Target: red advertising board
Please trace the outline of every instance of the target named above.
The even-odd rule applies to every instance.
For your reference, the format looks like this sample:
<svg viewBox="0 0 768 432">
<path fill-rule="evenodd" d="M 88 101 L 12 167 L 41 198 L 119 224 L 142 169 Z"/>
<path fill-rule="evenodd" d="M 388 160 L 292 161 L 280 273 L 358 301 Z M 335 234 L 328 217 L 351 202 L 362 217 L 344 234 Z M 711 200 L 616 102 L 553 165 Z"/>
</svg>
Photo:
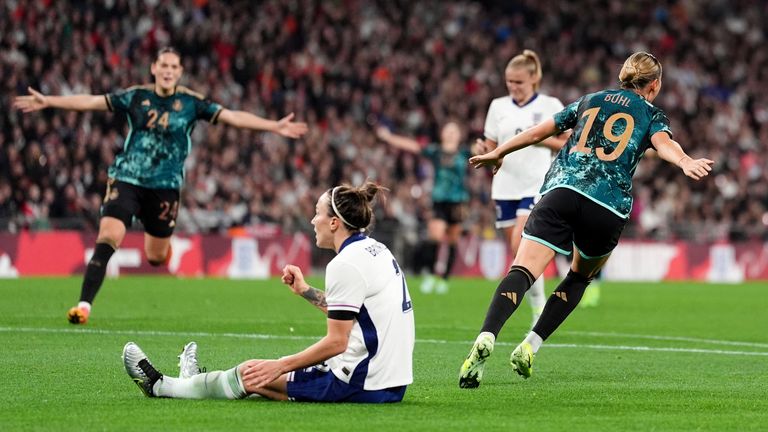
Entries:
<svg viewBox="0 0 768 432">
<path fill-rule="evenodd" d="M 280 274 L 283 266 L 289 263 L 305 268 L 310 267 L 310 253 L 312 245 L 307 237 L 301 234 L 289 235 L 280 234 L 268 237 L 248 236 L 237 236 L 233 237 L 208 235 L 174 236 L 172 240 L 173 254 L 168 268 L 158 268 L 150 266 L 144 256 L 144 233 L 130 232 L 126 236 L 119 250 L 113 255 L 108 267 L 108 274 L 135 274 L 170 273 L 182 276 L 213 276 L 239 278 L 262 278 Z M 24 232 L 17 234 L 0 233 L 0 276 L 65 275 L 82 274 L 96 239 L 95 235 L 71 231 L 52 232 Z"/>
<path fill-rule="evenodd" d="M 281 274 L 282 267 L 289 263 L 308 269 L 311 265 L 311 250 L 314 246 L 310 238 L 302 234 L 283 234 L 276 232 L 249 231 L 236 236 L 203 235 L 173 236 L 172 243 L 174 253 L 168 268 L 156 268 L 149 265 L 144 257 L 142 233 L 130 232 L 111 260 L 108 269 L 109 275 L 167 273 L 183 276 L 209 276 L 239 278 L 263 278 Z M 604 279 L 611 280 L 646 281 L 669 280 L 703 280 L 737 283 L 744 280 L 768 280 L 768 244 L 758 242 L 738 244 L 718 243 L 714 244 L 672 243 L 622 241 L 613 253 L 604 270 Z M 24 232 L 18 234 L 0 233 L 0 277 L 82 274 L 95 242 L 95 235 L 72 231 Z M 497 279 L 504 275 L 510 264 L 507 247 L 501 240 L 488 240 L 469 236 L 460 240 L 454 272 L 458 276 L 473 276 Z M 551 276 L 557 273 L 555 264 L 548 266 L 545 275 Z M 559 268 L 567 268 L 567 263 L 560 263 Z"/>
</svg>

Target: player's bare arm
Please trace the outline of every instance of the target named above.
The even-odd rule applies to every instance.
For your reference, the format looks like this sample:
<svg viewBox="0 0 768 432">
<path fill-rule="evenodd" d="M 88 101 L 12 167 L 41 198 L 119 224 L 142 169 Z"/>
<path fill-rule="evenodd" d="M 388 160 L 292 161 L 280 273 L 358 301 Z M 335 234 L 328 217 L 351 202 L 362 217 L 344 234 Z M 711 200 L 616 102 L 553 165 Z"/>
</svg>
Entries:
<svg viewBox="0 0 768 432">
<path fill-rule="evenodd" d="M 342 353 L 346 350 L 352 328 L 355 320 L 345 320 L 327 319 L 327 335 L 301 352 L 275 360 L 251 360 L 241 366 L 241 372 L 244 386 L 247 392 L 251 392 L 272 382 L 285 373 L 319 364 L 330 358 Z"/>
<path fill-rule="evenodd" d="M 494 174 L 498 171 L 504 156 L 510 153 L 540 142 L 559 132 L 555 125 L 554 119 L 550 118 L 520 133 L 495 149 L 485 154 L 474 156 L 468 160 L 473 167 L 478 168 L 485 166 L 490 166 L 494 167 Z"/>
<path fill-rule="evenodd" d="M 488 138 L 484 139 L 477 138 L 475 143 L 471 148 L 471 153 L 474 155 L 479 155 L 487 153 L 493 150 L 497 147 L 497 142 Z"/>
<path fill-rule="evenodd" d="M 376 134 L 379 139 L 392 146 L 400 149 L 414 153 L 418 153 L 421 151 L 421 147 L 418 142 L 411 138 L 395 134 L 393 134 L 387 127 L 378 127 L 376 130 Z"/>
<path fill-rule="evenodd" d="M 554 152 L 558 152 L 565 144 L 570 136 L 571 131 L 566 131 L 560 134 L 554 135 L 541 141 L 538 145 L 549 149 Z"/>
<path fill-rule="evenodd" d="M 660 158 L 677 166 L 683 171 L 686 176 L 698 180 L 708 175 L 712 168 L 713 161 L 705 158 L 693 159 L 685 153 L 679 144 L 675 141 L 665 132 L 657 132 L 651 137 L 651 141 L 655 148 Z"/>
<path fill-rule="evenodd" d="M 243 111 L 235 111 L 227 109 L 223 109 L 218 117 L 219 121 L 234 127 L 268 131 L 290 138 L 299 138 L 307 132 L 308 128 L 306 123 L 292 121 L 294 117 L 293 112 L 277 121 L 262 118 L 251 113 Z"/>
<path fill-rule="evenodd" d="M 33 112 L 47 108 L 56 108 L 82 111 L 99 110 L 107 110 L 107 103 L 104 95 L 89 95 L 89 94 L 65 96 L 51 96 L 43 94 L 28 86 L 29 95 L 15 97 L 13 103 L 13 107 L 20 110 L 25 113 Z"/>
<path fill-rule="evenodd" d="M 286 265 L 283 270 L 283 274 L 281 279 L 284 284 L 288 285 L 291 290 L 296 294 L 302 297 L 326 314 L 327 314 L 327 306 L 325 294 L 322 290 L 317 289 L 307 284 L 305 280 L 302 272 L 299 267 L 292 265 Z"/>
</svg>

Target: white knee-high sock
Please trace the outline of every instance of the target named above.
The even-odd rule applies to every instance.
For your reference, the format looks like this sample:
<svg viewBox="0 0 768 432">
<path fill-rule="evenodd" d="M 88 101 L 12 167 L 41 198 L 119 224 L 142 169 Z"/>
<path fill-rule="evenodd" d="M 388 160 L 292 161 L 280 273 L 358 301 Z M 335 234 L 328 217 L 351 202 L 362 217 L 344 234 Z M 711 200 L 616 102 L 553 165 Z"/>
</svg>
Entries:
<svg viewBox="0 0 768 432">
<path fill-rule="evenodd" d="M 528 291 L 526 295 L 529 300 L 533 313 L 536 318 L 541 314 L 546 303 L 547 299 L 544 292 L 544 276 L 542 275 L 534 282 Z"/>
<path fill-rule="evenodd" d="M 237 369 L 239 367 L 235 367 L 226 371 L 215 371 L 196 375 L 190 378 L 177 378 L 165 376 L 154 385 L 154 392 L 156 396 L 163 397 L 190 399 L 241 399 L 247 396 Z"/>
</svg>

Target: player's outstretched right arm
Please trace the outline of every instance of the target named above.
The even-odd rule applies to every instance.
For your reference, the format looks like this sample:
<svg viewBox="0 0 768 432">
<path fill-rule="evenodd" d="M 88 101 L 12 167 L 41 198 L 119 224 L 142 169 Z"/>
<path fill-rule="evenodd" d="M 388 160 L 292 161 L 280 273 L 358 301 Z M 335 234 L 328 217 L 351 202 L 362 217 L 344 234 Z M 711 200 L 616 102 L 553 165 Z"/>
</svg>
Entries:
<svg viewBox="0 0 768 432">
<path fill-rule="evenodd" d="M 47 96 L 29 87 L 28 90 L 30 94 L 25 96 L 18 96 L 14 98 L 13 107 L 21 110 L 25 113 L 41 110 L 47 108 L 56 108 L 82 111 L 97 110 L 107 110 L 107 104 L 104 95 L 88 95 L 88 94 L 64 96 Z"/>
<path fill-rule="evenodd" d="M 540 142 L 559 132 L 552 117 L 516 135 L 507 141 L 485 154 L 473 156 L 469 159 L 469 163 L 475 168 L 479 168 L 483 166 L 489 166 L 493 167 L 493 173 L 496 174 L 500 168 L 504 156 L 510 153 Z"/>
<path fill-rule="evenodd" d="M 411 138 L 400 135 L 393 134 L 388 128 L 382 127 L 378 127 L 376 130 L 377 137 L 388 144 L 400 149 L 414 153 L 418 153 L 421 151 L 421 147 L 417 141 Z"/>
<path fill-rule="evenodd" d="M 312 287 L 306 283 L 302 272 L 299 267 L 292 265 L 286 265 L 283 269 L 283 274 L 281 279 L 284 284 L 288 285 L 291 290 L 296 294 L 302 297 L 319 309 L 325 314 L 327 315 L 327 306 L 325 294 L 323 291 Z"/>
</svg>

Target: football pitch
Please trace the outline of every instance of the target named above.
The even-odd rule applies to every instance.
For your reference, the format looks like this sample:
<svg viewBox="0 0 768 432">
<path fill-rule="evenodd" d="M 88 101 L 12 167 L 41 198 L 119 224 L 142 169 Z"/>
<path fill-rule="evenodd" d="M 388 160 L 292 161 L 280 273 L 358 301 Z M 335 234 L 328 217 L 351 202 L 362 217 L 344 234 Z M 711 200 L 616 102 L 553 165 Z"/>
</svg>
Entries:
<svg viewBox="0 0 768 432">
<path fill-rule="evenodd" d="M 76 327 L 66 323 L 65 314 L 79 293 L 80 278 L 32 278 L 0 281 L 0 371 L 3 391 L 0 397 L 0 430 L 325 430 L 404 431 L 409 430 L 604 431 L 765 430 L 768 426 L 768 283 L 720 285 L 695 283 L 603 283 L 599 307 L 577 309 L 536 355 L 533 377 L 527 381 L 514 374 L 508 364 L 509 354 L 528 329 L 531 310 L 524 303 L 503 329 L 479 389 L 458 389 L 458 370 L 481 324 L 495 281 L 453 279 L 449 295 L 423 295 L 418 292 L 418 279 L 410 280 L 416 321 L 415 380 L 400 405 L 315 404 L 254 400 L 232 401 L 194 401 L 145 398 L 126 375 L 119 355 L 126 341 L 136 341 L 162 373 L 177 375 L 177 355 L 186 341 L 198 341 L 200 364 L 211 370 L 229 368 L 248 358 L 273 358 L 299 351 L 325 334 L 325 316 L 276 281 L 242 281 L 156 277 L 125 277 L 106 281 L 87 326 Z"/>
</svg>

